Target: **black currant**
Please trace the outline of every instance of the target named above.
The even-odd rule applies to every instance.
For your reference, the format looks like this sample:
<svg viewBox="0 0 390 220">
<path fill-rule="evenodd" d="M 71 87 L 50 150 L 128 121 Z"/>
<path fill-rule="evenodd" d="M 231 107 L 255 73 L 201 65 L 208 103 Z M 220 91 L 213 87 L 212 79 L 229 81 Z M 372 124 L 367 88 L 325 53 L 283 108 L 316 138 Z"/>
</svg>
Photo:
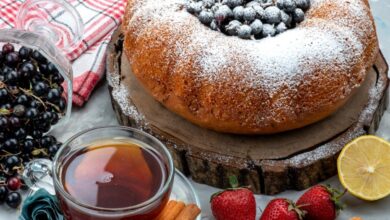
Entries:
<svg viewBox="0 0 390 220">
<path fill-rule="evenodd" d="M 32 107 L 30 108 L 26 111 L 26 117 L 30 119 L 35 119 L 38 115 L 38 110 L 35 108 Z"/>
<path fill-rule="evenodd" d="M 16 130 L 15 134 L 15 138 L 18 140 L 23 140 L 27 137 L 27 133 L 25 129 L 23 128 L 18 128 L 20 129 Z"/>
<path fill-rule="evenodd" d="M 11 85 L 15 85 L 20 79 L 20 72 L 18 72 L 13 70 L 9 72 L 8 72 L 5 77 L 7 83 Z"/>
<path fill-rule="evenodd" d="M 0 204 L 4 203 L 6 198 L 8 194 L 8 190 L 6 186 L 2 185 L 0 187 Z"/>
<path fill-rule="evenodd" d="M 8 118 L 0 116 L 0 130 L 3 130 L 8 128 L 9 121 Z"/>
<path fill-rule="evenodd" d="M 11 128 L 15 129 L 21 127 L 21 123 L 19 118 L 14 116 L 13 116 L 9 118 L 9 124 Z"/>
<path fill-rule="evenodd" d="M 10 97 L 8 96 L 9 94 L 7 90 L 8 89 L 3 88 L 1 89 L 0 90 L 0 99 L 1 101 L 6 100 Z"/>
<path fill-rule="evenodd" d="M 40 131 L 42 131 L 42 133 L 45 133 L 49 131 L 51 127 L 51 124 L 47 122 L 43 123 L 42 122 L 39 126 Z"/>
<path fill-rule="evenodd" d="M 64 81 L 64 79 L 62 75 L 58 73 L 59 74 L 57 74 L 52 78 L 53 82 L 57 83 L 59 85 L 63 83 Z"/>
<path fill-rule="evenodd" d="M 37 61 L 42 63 L 46 63 L 47 61 L 47 60 L 39 51 L 35 50 L 34 50 L 32 54 L 32 58 Z"/>
<path fill-rule="evenodd" d="M 41 138 L 43 134 L 42 133 L 40 130 L 34 129 L 32 132 L 31 136 L 34 138 Z"/>
<path fill-rule="evenodd" d="M 13 155 L 9 157 L 8 157 L 5 162 L 5 166 L 9 169 L 11 169 L 16 166 L 19 166 L 21 161 L 20 160 L 17 156 Z"/>
<path fill-rule="evenodd" d="M 21 104 L 23 105 L 27 104 L 29 100 L 27 96 L 28 95 L 21 94 L 23 95 L 21 95 L 16 98 L 16 102 L 17 104 Z"/>
<path fill-rule="evenodd" d="M 14 52 L 12 52 L 5 55 L 5 64 L 10 67 L 16 67 L 16 65 L 20 62 L 20 58 L 18 53 Z"/>
<path fill-rule="evenodd" d="M 38 82 L 34 85 L 33 89 L 35 94 L 39 95 L 37 96 L 42 96 L 48 91 L 49 87 L 47 84 L 41 81 L 39 82 Z"/>
<path fill-rule="evenodd" d="M 59 121 L 59 117 L 57 113 L 52 112 L 52 119 L 51 124 L 53 125 L 57 123 Z"/>
<path fill-rule="evenodd" d="M 12 208 L 18 208 L 21 203 L 22 199 L 20 193 L 18 192 L 12 192 L 8 193 L 8 194 L 6 198 L 6 201 L 5 201 L 8 206 Z"/>
<path fill-rule="evenodd" d="M 55 143 L 56 143 L 56 139 L 52 136 L 48 135 L 43 137 L 40 139 L 40 146 L 44 148 L 48 148 L 49 147 Z"/>
<path fill-rule="evenodd" d="M 8 43 L 6 44 L 4 44 L 2 48 L 2 52 L 3 54 L 7 54 L 13 52 L 14 52 L 14 46 L 12 44 Z"/>
<path fill-rule="evenodd" d="M 28 153 L 28 154 L 32 152 L 32 151 L 36 145 L 33 139 L 27 139 L 23 142 L 22 147 L 22 152 L 27 153 Z"/>
<path fill-rule="evenodd" d="M 32 50 L 33 49 L 28 48 L 23 46 L 23 48 L 22 46 L 19 50 L 19 55 L 21 59 L 28 59 L 30 57 Z"/>
<path fill-rule="evenodd" d="M 52 89 L 48 92 L 47 96 L 47 100 L 50 102 L 54 103 L 58 103 L 60 100 L 61 96 L 61 92 L 57 89 Z"/>
<path fill-rule="evenodd" d="M 51 157 L 54 157 L 57 152 L 61 146 L 61 145 L 62 144 L 59 143 L 51 145 L 48 149 L 48 153 L 49 153 Z"/>
<path fill-rule="evenodd" d="M 7 140 L 4 143 L 4 150 L 9 151 L 7 152 L 13 153 L 18 152 L 19 148 L 17 139 L 13 138 L 11 138 Z"/>
<path fill-rule="evenodd" d="M 18 117 L 23 117 L 25 115 L 26 111 L 26 107 L 23 105 L 21 104 L 17 104 L 19 105 L 14 106 L 13 110 L 13 114 Z"/>
<path fill-rule="evenodd" d="M 63 98 L 61 98 L 58 104 L 59 109 L 62 111 L 64 111 L 66 108 L 66 100 Z"/>
</svg>

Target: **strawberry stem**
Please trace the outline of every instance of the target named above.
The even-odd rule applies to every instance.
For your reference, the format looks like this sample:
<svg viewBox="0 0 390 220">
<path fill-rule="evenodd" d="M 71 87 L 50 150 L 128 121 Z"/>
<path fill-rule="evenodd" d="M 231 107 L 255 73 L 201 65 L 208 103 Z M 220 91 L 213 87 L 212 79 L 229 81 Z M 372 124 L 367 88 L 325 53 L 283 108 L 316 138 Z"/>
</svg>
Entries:
<svg viewBox="0 0 390 220">
<path fill-rule="evenodd" d="M 239 183 L 237 177 L 235 176 L 229 176 L 229 182 L 232 189 L 237 188 L 239 187 Z"/>
</svg>

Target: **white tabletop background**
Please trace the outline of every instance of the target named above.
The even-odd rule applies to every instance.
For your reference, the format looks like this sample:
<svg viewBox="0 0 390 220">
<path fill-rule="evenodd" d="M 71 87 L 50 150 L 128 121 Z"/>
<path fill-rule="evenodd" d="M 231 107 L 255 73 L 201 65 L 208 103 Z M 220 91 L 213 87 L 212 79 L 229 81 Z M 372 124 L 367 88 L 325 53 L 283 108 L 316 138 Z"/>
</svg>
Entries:
<svg viewBox="0 0 390 220">
<path fill-rule="evenodd" d="M 64 127 L 57 128 L 52 132 L 60 141 L 64 141 L 71 136 L 82 130 L 98 126 L 111 125 L 116 125 L 118 124 L 111 106 L 110 99 L 107 87 L 107 83 L 103 82 L 93 93 L 89 102 L 82 108 L 74 108 L 70 123 Z M 366 220 L 390 220 L 390 197 L 376 202 L 365 202 L 357 199 L 347 194 L 343 200 L 347 206 L 345 210 L 338 216 L 337 220 L 347 220 L 354 216 L 359 216 Z M 379 38 L 380 46 L 387 60 L 390 61 L 390 0 L 370 0 L 372 9 L 375 19 Z M 211 214 L 209 203 L 210 195 L 219 190 L 202 184 L 193 183 L 202 204 L 202 219 L 209 220 L 214 219 Z M 386 111 L 377 134 L 385 139 L 390 140 L 390 110 Z M 13 220 L 18 218 L 18 211 L 13 210 L 3 206 L 0 207 L 0 220 Z M 258 215 L 264 208 L 269 201 L 275 197 L 259 195 L 256 198 L 258 211 Z M 288 191 L 276 196 L 283 197 L 295 200 L 304 192 Z M 324 182 L 340 188 L 341 186 L 336 176 Z"/>
</svg>

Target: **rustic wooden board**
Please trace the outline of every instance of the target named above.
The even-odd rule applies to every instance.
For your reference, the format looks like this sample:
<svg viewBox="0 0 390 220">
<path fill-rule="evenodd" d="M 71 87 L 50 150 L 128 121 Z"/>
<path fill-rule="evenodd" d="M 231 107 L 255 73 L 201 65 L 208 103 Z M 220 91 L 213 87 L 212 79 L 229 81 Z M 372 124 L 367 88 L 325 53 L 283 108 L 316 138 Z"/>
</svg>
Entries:
<svg viewBox="0 0 390 220">
<path fill-rule="evenodd" d="M 388 83 L 387 72 L 388 68 L 383 56 L 379 55 L 374 67 L 369 70 L 367 78 L 362 86 L 346 105 L 336 113 L 322 121 L 304 128 L 275 135 L 261 136 L 252 136 L 236 135 L 219 133 L 198 127 L 166 109 L 146 92 L 131 72 L 130 64 L 122 53 L 122 40 L 118 29 L 114 35 L 109 47 L 107 58 L 107 76 L 113 107 L 121 124 L 142 129 L 157 137 L 167 145 L 174 158 L 176 167 L 198 182 L 222 188 L 228 187 L 228 176 L 237 175 L 241 184 L 251 186 L 256 193 L 273 194 L 289 189 L 301 190 L 328 178 L 337 173 L 335 160 L 339 152 L 345 144 L 354 138 L 363 134 L 372 133 L 377 129 L 381 117 L 387 106 L 387 95 Z"/>
</svg>

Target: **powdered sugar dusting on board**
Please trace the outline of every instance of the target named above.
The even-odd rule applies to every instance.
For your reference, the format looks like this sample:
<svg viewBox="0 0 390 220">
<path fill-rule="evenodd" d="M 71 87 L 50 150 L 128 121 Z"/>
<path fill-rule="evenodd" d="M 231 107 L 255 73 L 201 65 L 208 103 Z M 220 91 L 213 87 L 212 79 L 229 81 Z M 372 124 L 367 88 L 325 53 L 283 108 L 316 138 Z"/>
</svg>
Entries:
<svg viewBox="0 0 390 220">
<path fill-rule="evenodd" d="M 114 99 L 119 105 L 123 113 L 127 115 L 127 116 L 131 116 L 131 120 L 132 118 L 137 126 L 144 126 L 145 124 L 145 119 L 143 114 L 139 113 L 135 106 L 130 103 L 129 102 L 129 92 L 127 88 L 122 84 L 120 84 L 119 80 L 115 80 L 115 78 L 119 78 L 119 76 L 111 73 L 110 77 L 114 80 L 111 80 L 111 83 L 118 83 L 116 84 L 111 85 L 113 89 L 112 94 L 112 95 Z"/>
</svg>

